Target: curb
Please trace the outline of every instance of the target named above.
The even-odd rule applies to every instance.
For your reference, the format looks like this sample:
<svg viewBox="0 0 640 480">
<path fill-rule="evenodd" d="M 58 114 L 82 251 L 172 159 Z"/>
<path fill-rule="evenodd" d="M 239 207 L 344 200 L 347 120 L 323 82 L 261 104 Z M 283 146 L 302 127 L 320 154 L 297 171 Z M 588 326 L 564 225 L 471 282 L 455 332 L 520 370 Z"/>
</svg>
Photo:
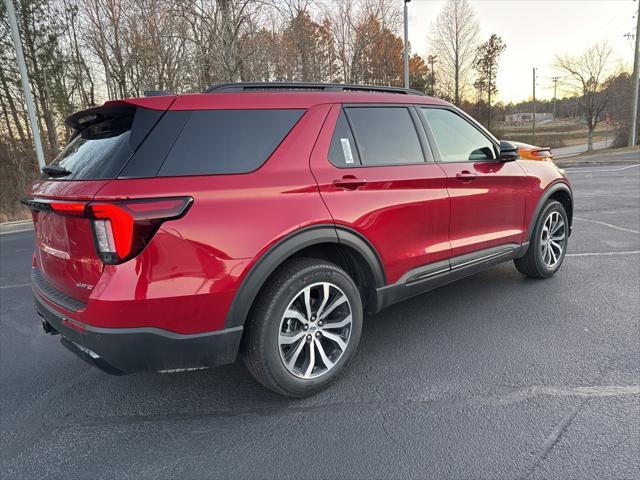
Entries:
<svg viewBox="0 0 640 480">
<path fill-rule="evenodd" d="M 19 221 L 6 222 L 0 224 L 0 235 L 4 234 L 21 232 L 30 231 L 34 229 L 32 220 L 21 220 Z"/>
<path fill-rule="evenodd" d="M 640 163 L 640 159 L 621 160 L 617 160 L 613 159 L 609 160 L 601 159 L 603 160 L 586 160 L 566 161 L 562 161 L 562 159 L 556 160 L 554 158 L 554 162 L 561 168 L 583 167 L 586 166 L 607 166 L 618 165 L 623 166 L 636 164 Z"/>
</svg>

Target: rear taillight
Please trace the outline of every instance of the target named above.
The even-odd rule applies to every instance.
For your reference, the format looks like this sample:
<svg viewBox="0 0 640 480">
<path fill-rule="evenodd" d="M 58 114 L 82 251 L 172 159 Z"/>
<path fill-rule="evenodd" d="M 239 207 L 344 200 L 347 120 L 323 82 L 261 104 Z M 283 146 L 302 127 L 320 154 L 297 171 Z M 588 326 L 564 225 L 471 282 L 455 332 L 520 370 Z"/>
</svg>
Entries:
<svg viewBox="0 0 640 480">
<path fill-rule="evenodd" d="M 142 251 L 164 221 L 178 218 L 185 214 L 194 199 L 190 197 L 177 197 L 173 198 L 134 200 L 104 203 L 100 202 L 94 202 L 87 205 L 86 210 L 86 215 L 91 218 L 97 252 L 103 262 L 107 264 L 118 264 L 135 256 Z"/>
<path fill-rule="evenodd" d="M 52 212 L 65 216 L 91 218 L 96 250 L 102 261 L 107 264 L 116 264 L 121 263 L 139 254 L 145 247 L 164 221 L 180 218 L 185 214 L 193 201 L 193 197 L 173 197 L 169 198 L 142 199 L 107 202 L 68 201 L 33 198 L 22 199 L 22 203 L 31 209 L 34 213 L 41 212 Z"/>
<path fill-rule="evenodd" d="M 52 211 L 59 214 L 67 216 L 76 216 L 80 217 L 84 216 L 85 211 L 86 207 L 86 203 L 64 202 L 52 202 L 49 204 Z"/>
</svg>

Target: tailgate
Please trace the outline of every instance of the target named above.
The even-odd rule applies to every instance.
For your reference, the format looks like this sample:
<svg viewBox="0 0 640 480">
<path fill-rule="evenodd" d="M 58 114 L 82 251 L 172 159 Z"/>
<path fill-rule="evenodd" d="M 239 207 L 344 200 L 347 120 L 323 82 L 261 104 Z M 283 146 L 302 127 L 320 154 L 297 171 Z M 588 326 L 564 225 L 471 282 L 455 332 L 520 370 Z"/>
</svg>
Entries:
<svg viewBox="0 0 640 480">
<path fill-rule="evenodd" d="M 36 247 L 35 251 L 36 263 L 35 267 L 39 268 L 44 278 L 52 287 L 68 296 L 85 303 L 88 299 L 93 288 L 97 283 L 103 271 L 103 264 L 96 252 L 90 219 L 86 218 L 63 215 L 54 211 L 51 205 L 71 205 L 92 199 L 95 194 L 106 182 L 102 181 L 72 182 L 43 182 L 36 183 L 32 189 L 30 198 L 24 202 L 31 208 L 36 233 L 35 238 Z M 47 196 L 37 196 L 45 192 Z"/>
</svg>

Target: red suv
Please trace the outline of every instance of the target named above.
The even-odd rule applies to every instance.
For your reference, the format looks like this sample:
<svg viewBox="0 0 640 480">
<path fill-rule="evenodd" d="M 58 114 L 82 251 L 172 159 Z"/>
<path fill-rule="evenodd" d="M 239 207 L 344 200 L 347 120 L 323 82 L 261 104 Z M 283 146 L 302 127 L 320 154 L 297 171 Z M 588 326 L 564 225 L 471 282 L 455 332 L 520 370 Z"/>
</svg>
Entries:
<svg viewBox="0 0 640 480">
<path fill-rule="evenodd" d="M 563 262 L 572 220 L 572 192 L 566 177 L 552 163 L 520 160 L 513 144 L 498 141 L 472 118 L 448 103 L 404 89 L 323 84 L 225 84 L 201 94 L 158 95 L 115 101 L 71 115 L 66 122 L 77 134 L 33 186 L 24 202 L 32 211 L 37 236 L 31 275 L 37 310 L 47 333 L 60 334 L 63 344 L 90 363 L 115 374 L 151 370 L 167 372 L 204 368 L 234 362 L 240 351 L 251 373 L 267 387 L 291 398 L 311 394 L 326 386 L 347 366 L 359 343 L 364 311 L 374 313 L 397 302 L 511 259 L 524 275 L 541 278 L 552 276 Z"/>
</svg>

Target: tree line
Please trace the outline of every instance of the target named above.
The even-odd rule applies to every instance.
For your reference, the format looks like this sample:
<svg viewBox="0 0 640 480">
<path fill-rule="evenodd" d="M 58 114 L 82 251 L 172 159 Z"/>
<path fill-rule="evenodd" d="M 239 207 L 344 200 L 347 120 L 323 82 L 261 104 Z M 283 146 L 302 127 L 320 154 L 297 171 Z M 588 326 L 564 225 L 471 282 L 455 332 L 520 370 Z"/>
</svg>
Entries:
<svg viewBox="0 0 640 480">
<path fill-rule="evenodd" d="M 403 42 L 400 34 L 402 18 L 399 2 L 391 0 L 327 0 L 323 2 L 298 0 L 16 0 L 15 5 L 32 88 L 45 145 L 49 157 L 58 153 L 69 132 L 64 129 L 63 119 L 77 110 L 101 103 L 108 99 L 141 96 L 148 90 L 167 90 L 175 92 L 202 91 L 209 85 L 221 82 L 250 81 L 302 81 L 363 83 L 377 85 L 402 85 Z M 483 53 L 477 49 L 477 21 L 466 0 L 450 0 L 434 27 L 434 50 L 440 53 L 428 59 L 414 53 L 410 59 L 411 87 L 461 103 L 471 61 Z M 30 137 L 5 6 L 1 3 L 0 42 L 0 111 L 3 120 L 0 136 L 27 143 Z M 493 57 L 485 58 L 475 74 L 481 78 L 478 88 L 495 93 L 496 52 Z M 467 44 L 467 49 L 450 51 L 445 42 L 454 32 L 454 44 Z M 455 20 L 472 26 L 465 28 L 443 24 L 454 12 Z"/>
<path fill-rule="evenodd" d="M 198 92 L 215 83 L 243 81 L 292 81 L 339 82 L 402 86 L 403 78 L 402 2 L 391 0 L 14 0 L 26 62 L 47 161 L 55 157 L 71 135 L 63 120 L 72 113 L 110 99 L 141 96 L 148 90 L 166 90 L 176 92 Z M 448 0 L 432 24 L 423 26 L 429 41 L 428 55 L 410 54 L 410 87 L 458 104 L 491 128 L 492 111 L 501 114 L 493 105 L 497 94 L 496 79 L 500 56 L 507 46 L 495 33 L 482 42 L 477 15 L 467 0 Z M 26 184 L 37 171 L 5 4 L 0 2 L 0 177 L 3 183 L 0 198 L 0 212 L 9 210 Z M 602 80 L 594 89 L 601 91 Z"/>
</svg>

